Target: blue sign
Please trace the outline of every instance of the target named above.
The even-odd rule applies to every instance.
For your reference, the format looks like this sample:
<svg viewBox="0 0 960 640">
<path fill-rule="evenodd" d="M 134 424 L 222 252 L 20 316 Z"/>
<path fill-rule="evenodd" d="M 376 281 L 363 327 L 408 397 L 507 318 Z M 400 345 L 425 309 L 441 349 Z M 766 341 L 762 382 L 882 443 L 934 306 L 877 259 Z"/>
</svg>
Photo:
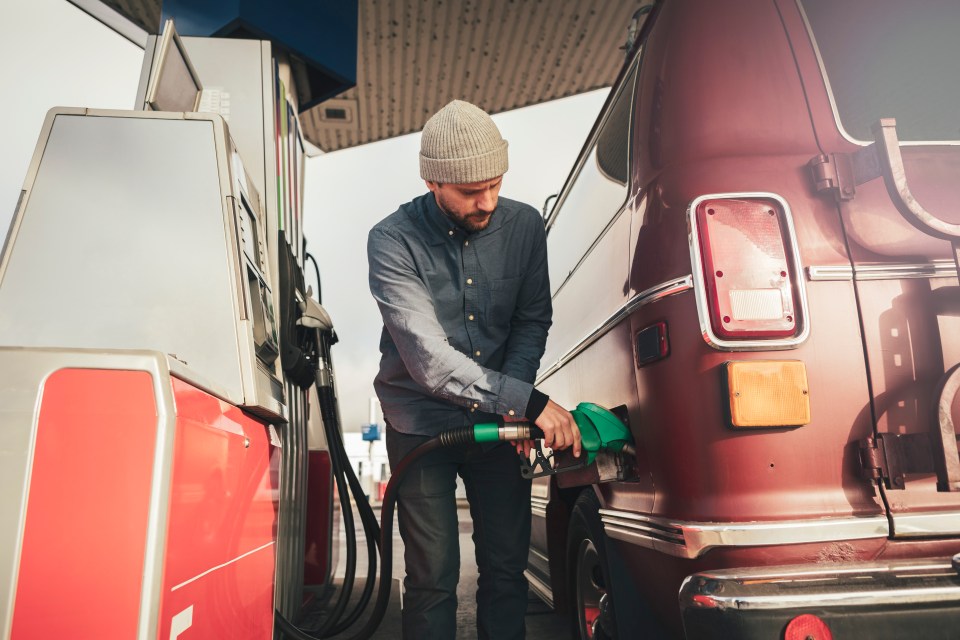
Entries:
<svg viewBox="0 0 960 640">
<path fill-rule="evenodd" d="M 362 425 L 362 439 L 365 441 L 379 441 L 381 438 L 381 428 L 379 424 L 373 423 L 375 424 L 370 424 Z"/>
</svg>

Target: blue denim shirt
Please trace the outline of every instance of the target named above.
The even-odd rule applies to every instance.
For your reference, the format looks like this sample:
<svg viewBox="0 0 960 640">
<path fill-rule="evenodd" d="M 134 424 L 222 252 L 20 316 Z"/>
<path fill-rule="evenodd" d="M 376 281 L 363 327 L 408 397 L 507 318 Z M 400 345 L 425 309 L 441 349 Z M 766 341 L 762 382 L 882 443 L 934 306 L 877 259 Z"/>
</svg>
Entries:
<svg viewBox="0 0 960 640">
<path fill-rule="evenodd" d="M 524 415 L 552 319 L 544 224 L 538 211 L 527 205 L 501 197 L 486 229 L 471 234 L 461 229 L 442 213 L 430 192 L 405 204 L 370 230 L 368 238 L 369 284 L 383 319 L 380 369 L 374 383 L 387 422 L 399 432 L 431 436 L 447 429 L 495 419 L 496 415 Z"/>
</svg>

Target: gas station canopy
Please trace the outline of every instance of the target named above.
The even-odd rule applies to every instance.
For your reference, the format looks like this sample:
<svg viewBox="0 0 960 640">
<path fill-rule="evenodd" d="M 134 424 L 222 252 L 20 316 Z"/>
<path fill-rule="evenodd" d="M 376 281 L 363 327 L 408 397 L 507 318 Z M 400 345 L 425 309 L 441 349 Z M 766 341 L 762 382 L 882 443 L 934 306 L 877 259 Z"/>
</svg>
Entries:
<svg viewBox="0 0 960 640">
<path fill-rule="evenodd" d="M 493 114 L 609 86 L 620 69 L 630 19 L 642 0 L 610 0 L 601 3 L 570 0 L 358 0 L 356 86 L 316 103 L 299 114 L 306 139 L 324 151 L 335 151 L 419 131 L 432 113 L 454 98 L 469 100 Z M 102 0 L 107 5 L 151 35 L 161 30 L 161 0 Z"/>
</svg>

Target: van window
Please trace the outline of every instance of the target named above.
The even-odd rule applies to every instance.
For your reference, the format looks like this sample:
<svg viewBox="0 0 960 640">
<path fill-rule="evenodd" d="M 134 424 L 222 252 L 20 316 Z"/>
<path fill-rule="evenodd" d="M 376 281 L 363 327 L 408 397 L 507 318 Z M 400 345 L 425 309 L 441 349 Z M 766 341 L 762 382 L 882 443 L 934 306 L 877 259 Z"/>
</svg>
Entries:
<svg viewBox="0 0 960 640">
<path fill-rule="evenodd" d="M 552 294 L 556 292 L 616 214 L 622 209 L 628 193 L 630 123 L 637 66 L 634 65 L 621 87 L 591 148 L 587 153 L 587 158 L 559 203 L 555 215 L 550 222 L 548 245 L 550 254 L 549 273 Z"/>
<path fill-rule="evenodd" d="M 955 0 L 932 0 L 917 4 L 900 0 L 799 0 L 808 20 L 814 41 L 819 51 L 842 126 L 853 138 L 864 141 L 873 140 L 870 126 L 881 118 L 896 117 L 898 138 L 902 141 L 923 141 L 960 140 L 960 75 L 957 71 L 957 62 L 960 58 L 960 3 Z"/>
</svg>

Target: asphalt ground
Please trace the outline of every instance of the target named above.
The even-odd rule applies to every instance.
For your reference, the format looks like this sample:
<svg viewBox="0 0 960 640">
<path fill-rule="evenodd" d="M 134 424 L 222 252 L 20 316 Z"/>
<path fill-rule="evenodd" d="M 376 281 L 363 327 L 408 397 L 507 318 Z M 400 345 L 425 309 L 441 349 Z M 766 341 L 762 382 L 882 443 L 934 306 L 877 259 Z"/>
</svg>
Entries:
<svg viewBox="0 0 960 640">
<path fill-rule="evenodd" d="M 475 592 L 478 575 L 472 539 L 472 524 L 468 509 L 465 505 L 458 509 L 461 556 L 461 574 L 457 592 L 458 598 L 457 627 L 456 640 L 471 640 L 477 637 Z M 555 640 L 570 638 L 566 620 L 557 614 L 533 593 L 529 591 L 526 624 L 528 640 Z M 403 545 L 394 523 L 393 550 L 393 586 L 390 602 L 383 620 L 376 633 L 372 636 L 372 640 L 395 640 L 401 637 L 400 596 L 400 581 L 403 575 Z M 358 544 L 357 581 L 353 590 L 355 597 L 362 591 L 367 569 L 366 547 L 362 536 Z M 337 571 L 337 585 L 343 577 L 346 561 L 346 538 L 341 524 L 339 539 L 339 559 Z M 323 620 L 323 611 L 309 608 L 301 623 L 305 626 L 317 624 Z M 362 627 L 362 621 L 350 628 L 354 633 Z M 345 638 L 351 636 L 349 632 L 341 636 Z M 374 510 L 379 517 L 379 507 Z M 372 602 L 367 613 L 373 608 Z M 360 620 L 366 619 L 366 613 Z"/>
</svg>

